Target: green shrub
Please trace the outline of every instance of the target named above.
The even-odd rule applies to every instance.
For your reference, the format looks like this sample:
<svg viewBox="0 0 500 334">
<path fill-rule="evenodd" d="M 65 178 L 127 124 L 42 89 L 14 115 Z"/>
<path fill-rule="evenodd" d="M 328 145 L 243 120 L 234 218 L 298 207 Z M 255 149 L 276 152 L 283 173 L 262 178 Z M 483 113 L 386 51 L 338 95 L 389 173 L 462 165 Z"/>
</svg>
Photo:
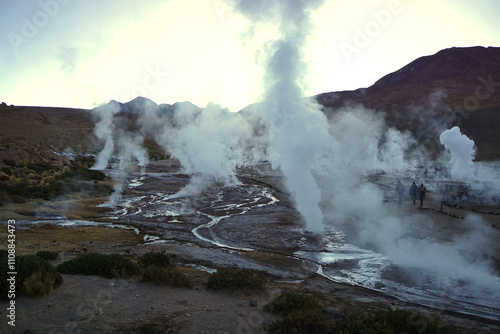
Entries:
<svg viewBox="0 0 500 334">
<path fill-rule="evenodd" d="M 24 161 L 23 163 L 11 166 L 2 167 L 0 170 L 0 192 L 5 193 L 10 200 L 21 203 L 27 198 L 40 198 L 47 200 L 62 195 L 65 189 L 70 189 L 73 191 L 81 191 L 83 186 L 76 181 L 83 180 L 87 181 L 96 180 L 100 181 L 106 179 L 106 175 L 100 171 L 95 170 L 91 170 L 87 167 L 93 165 L 94 161 L 94 157 L 77 157 L 71 164 L 64 166 L 47 162 L 32 162 Z M 93 188 L 89 187 L 82 190 L 92 190 Z M 0 198 L 3 202 L 6 198 Z"/>
<path fill-rule="evenodd" d="M 336 333 L 345 334 L 372 334 L 395 333 L 422 334 L 456 334 L 460 333 L 456 327 L 448 325 L 442 325 L 440 317 L 429 318 L 422 314 L 415 312 L 404 310 L 388 310 L 386 311 L 380 311 L 370 314 L 364 314 L 352 315 L 347 318 L 337 320 L 336 325 Z"/>
<path fill-rule="evenodd" d="M 117 278 L 127 276 L 135 275 L 139 273 L 139 267 L 126 257 L 118 254 L 111 254 L 87 253 L 89 254 L 82 255 L 61 264 L 56 269 L 60 272 L 66 274 L 96 275 L 108 278 Z"/>
<path fill-rule="evenodd" d="M 16 257 L 16 263 L 18 278 L 21 277 L 23 281 L 27 278 L 33 273 L 37 271 L 46 272 L 50 273 L 55 279 L 55 288 L 61 285 L 63 281 L 62 277 L 49 262 L 41 258 L 34 255 L 22 255 Z"/>
<path fill-rule="evenodd" d="M 192 288 L 193 286 L 192 282 L 181 272 L 176 268 L 168 268 L 153 266 L 149 266 L 143 270 L 142 281 L 152 281 L 158 284 L 166 284 L 171 286 L 180 287 L 185 287 Z"/>
<path fill-rule="evenodd" d="M 4 249 L 0 249 L 0 259 L 8 256 L 8 250 Z"/>
<path fill-rule="evenodd" d="M 96 170 L 94 170 L 88 169 L 88 179 L 89 177 L 91 181 L 92 180 L 102 181 L 106 179 L 106 173 L 105 175 L 102 171 Z"/>
<path fill-rule="evenodd" d="M 276 297 L 269 303 L 264 306 L 264 310 L 271 313 L 280 315 L 285 316 L 296 311 L 303 310 L 321 310 L 324 308 L 319 303 L 313 296 L 305 294 L 293 292 L 285 292 Z"/>
<path fill-rule="evenodd" d="M 325 315 L 319 310 L 312 309 L 310 310 L 298 310 L 291 313 L 284 317 L 269 324 L 266 329 L 266 333 L 271 334 L 287 334 L 291 333 L 312 334 L 323 334 L 329 332 L 329 323 Z"/>
<path fill-rule="evenodd" d="M 71 161 L 70 169 L 64 169 L 62 176 L 65 177 L 73 177 L 89 181 L 94 180 L 101 181 L 106 179 L 106 175 L 102 171 L 89 169 L 89 168 L 95 164 L 95 158 L 90 156 L 91 157 L 84 157 L 80 156 L 75 158 L 75 160 Z"/>
<path fill-rule="evenodd" d="M 207 283 L 207 288 L 217 290 L 225 288 L 254 289 L 259 289 L 264 287 L 266 282 L 266 278 L 261 274 L 255 271 L 249 269 L 241 268 L 223 268 L 212 274 L 211 274 Z"/>
<path fill-rule="evenodd" d="M 157 252 L 152 251 L 147 253 L 146 253 L 140 257 L 138 261 L 141 266 L 146 267 L 152 266 L 168 268 L 167 267 L 175 267 L 175 263 L 174 260 L 175 256 L 166 254 L 165 251 Z"/>
<path fill-rule="evenodd" d="M 264 310 L 281 316 L 283 317 L 268 325 L 267 329 L 267 333 L 273 334 L 298 333 L 309 333 L 313 334 L 320 333 L 327 333 L 330 326 L 327 318 L 324 313 L 324 308 L 313 296 L 294 292 L 286 292 L 274 298 L 270 303 L 264 305 Z"/>
<path fill-rule="evenodd" d="M 26 166 L 27 168 L 32 170 L 40 174 L 41 174 L 46 171 L 52 170 L 55 167 L 50 164 L 51 163 L 39 162 L 30 162 L 26 164 Z"/>
<path fill-rule="evenodd" d="M 16 257 L 16 263 L 15 268 L 17 272 L 15 284 L 16 288 L 16 294 L 26 294 L 35 296 L 39 296 L 48 293 L 62 284 L 63 280 L 62 276 L 57 272 L 51 264 L 44 259 L 34 255 L 21 255 Z M 7 281 L 7 272 L 11 271 L 8 267 L 8 257 L 4 255 L 3 250 L 0 260 L 0 269 L 3 277 L 0 280 L 0 291 L 1 299 L 8 299 L 9 284 Z"/>
<path fill-rule="evenodd" d="M 59 256 L 59 252 L 55 251 L 38 251 L 36 254 L 36 256 L 38 256 L 46 260 L 56 260 Z"/>
</svg>

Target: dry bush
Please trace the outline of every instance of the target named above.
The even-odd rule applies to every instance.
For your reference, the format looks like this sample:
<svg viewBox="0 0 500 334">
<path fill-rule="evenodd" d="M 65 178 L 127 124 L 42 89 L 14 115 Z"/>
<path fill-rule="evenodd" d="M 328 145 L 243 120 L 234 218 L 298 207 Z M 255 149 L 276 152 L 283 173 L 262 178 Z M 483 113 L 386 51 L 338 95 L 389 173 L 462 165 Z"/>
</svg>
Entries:
<svg viewBox="0 0 500 334">
<path fill-rule="evenodd" d="M 212 274 L 211 274 L 207 283 L 207 288 L 214 290 L 218 290 L 226 288 L 233 289 L 264 289 L 266 282 L 266 278 L 260 273 L 254 270 L 243 268 L 233 268 L 223 268 Z"/>
<path fill-rule="evenodd" d="M 42 182 L 43 181 L 46 183 L 50 184 L 55 182 L 55 177 L 53 176 L 46 176 L 42 178 Z"/>
<path fill-rule="evenodd" d="M 56 280 L 51 273 L 43 271 L 36 271 L 29 276 L 23 283 L 26 294 L 30 296 L 39 297 L 49 294 L 53 290 Z"/>
</svg>

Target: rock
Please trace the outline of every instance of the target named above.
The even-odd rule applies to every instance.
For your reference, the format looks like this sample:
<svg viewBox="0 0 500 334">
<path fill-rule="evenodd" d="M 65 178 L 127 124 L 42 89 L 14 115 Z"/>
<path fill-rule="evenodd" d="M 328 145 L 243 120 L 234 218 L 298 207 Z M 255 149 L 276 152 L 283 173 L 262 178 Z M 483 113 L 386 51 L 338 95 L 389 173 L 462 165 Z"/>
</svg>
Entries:
<svg viewBox="0 0 500 334">
<path fill-rule="evenodd" d="M 250 306 L 253 307 L 257 307 L 258 305 L 258 301 L 255 299 L 251 299 L 250 302 Z"/>
</svg>

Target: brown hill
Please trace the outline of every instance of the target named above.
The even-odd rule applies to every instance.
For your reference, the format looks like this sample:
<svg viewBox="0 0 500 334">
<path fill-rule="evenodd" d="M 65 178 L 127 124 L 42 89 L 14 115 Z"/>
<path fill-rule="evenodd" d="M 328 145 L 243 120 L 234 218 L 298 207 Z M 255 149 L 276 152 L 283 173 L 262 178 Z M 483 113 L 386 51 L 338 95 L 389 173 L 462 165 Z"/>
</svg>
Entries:
<svg viewBox="0 0 500 334">
<path fill-rule="evenodd" d="M 94 124 L 88 110 L 65 108 L 29 107 L 7 106 L 4 102 L 0 107 L 0 165 L 3 165 L 3 159 L 9 159 L 19 161 L 24 159 L 49 160 L 61 160 L 61 157 L 52 152 L 58 152 L 71 151 L 88 153 L 93 151 L 95 140 L 93 133 Z"/>
<path fill-rule="evenodd" d="M 500 158 L 500 48 L 469 47 L 445 49 L 433 55 L 419 58 L 397 71 L 383 77 L 370 87 L 351 91 L 325 93 L 315 96 L 328 117 L 332 117 L 339 107 L 349 104 L 361 104 L 384 113 L 387 123 L 400 129 L 409 129 L 417 139 L 439 146 L 439 134 L 444 130 L 458 124 L 464 133 L 474 140 L 478 149 L 477 160 L 496 160 Z M 78 153 L 95 153 L 101 146 L 93 134 L 94 123 L 88 110 L 64 108 L 7 106 L 5 103 L 0 105 L 0 166 L 5 159 L 21 160 L 25 158 L 60 159 L 53 151 L 60 152 L 72 150 Z M 158 105 L 160 112 L 171 112 L 174 106 L 166 105 Z M 136 99 L 123 105 L 131 107 L 143 100 Z M 134 115 L 134 108 L 129 110 L 129 118 Z"/>
<path fill-rule="evenodd" d="M 460 126 L 463 132 L 475 141 L 478 149 L 477 160 L 495 160 L 500 158 L 500 95 L 500 47 L 470 47 L 468 48 L 452 48 L 443 50 L 433 55 L 419 58 L 395 72 L 383 77 L 370 87 L 351 91 L 323 93 L 317 96 L 318 102 L 322 105 L 327 116 L 331 117 L 337 108 L 349 104 L 361 104 L 368 108 L 385 112 L 387 123 L 400 129 L 409 129 L 417 139 L 433 141 L 439 143 L 437 139 L 440 132 L 454 125 Z"/>
</svg>

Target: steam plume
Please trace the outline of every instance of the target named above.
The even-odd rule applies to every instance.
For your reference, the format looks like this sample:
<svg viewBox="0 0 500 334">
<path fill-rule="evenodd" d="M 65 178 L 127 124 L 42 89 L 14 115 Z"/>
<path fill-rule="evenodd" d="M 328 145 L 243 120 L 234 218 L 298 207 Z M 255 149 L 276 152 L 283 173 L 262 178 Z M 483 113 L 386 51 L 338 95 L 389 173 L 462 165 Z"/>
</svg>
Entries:
<svg viewBox="0 0 500 334">
<path fill-rule="evenodd" d="M 119 121 L 115 115 L 121 111 L 121 107 L 119 103 L 111 100 L 108 104 L 95 108 L 91 111 L 93 116 L 96 121 L 94 132 L 97 138 L 104 141 L 104 149 L 97 155 L 95 165 L 91 168 L 99 170 L 104 170 L 107 166 L 110 159 L 115 150 L 118 152 L 119 163 L 118 168 L 118 172 L 114 174 L 114 191 L 105 205 L 114 206 L 118 203 L 122 196 L 124 183 L 127 175 L 136 161 L 141 168 L 141 172 L 143 173 L 148 162 L 148 157 L 145 149 L 142 145 L 144 138 L 141 133 L 134 133 L 124 130 Z"/>
<path fill-rule="evenodd" d="M 113 120 L 114 115 L 120 111 L 120 105 L 116 101 L 112 101 L 105 105 L 92 109 L 92 115 L 96 123 L 94 131 L 96 137 L 104 142 L 104 148 L 97 156 L 95 165 L 91 168 L 98 170 L 104 170 L 114 150 L 113 132 L 115 128 Z"/>
<path fill-rule="evenodd" d="M 451 174 L 452 178 L 462 180 L 472 180 L 476 179 L 473 167 L 474 167 L 473 161 L 475 156 L 474 142 L 461 132 L 459 127 L 456 126 L 443 132 L 440 137 L 441 142 L 451 154 L 450 165 L 451 163 Z"/>
<path fill-rule="evenodd" d="M 273 168 L 280 168 L 286 179 L 286 185 L 295 198 L 297 208 L 304 218 L 310 231 L 321 232 L 323 228 L 323 216 L 319 206 L 321 194 L 313 175 L 313 168 L 329 140 L 327 119 L 316 106 L 307 106 L 303 98 L 303 82 L 307 68 L 306 64 L 303 59 L 303 50 L 313 23 L 309 17 L 310 11 L 320 6 L 323 1 L 289 1 L 283 0 L 270 2 L 261 0 L 257 1 L 244 0 L 239 3 L 238 10 L 252 21 L 267 23 L 278 21 L 280 38 L 270 44 L 270 54 L 267 59 L 266 66 L 266 82 L 264 102 L 261 110 L 263 121 L 269 126 L 269 158 L 272 163 Z"/>
<path fill-rule="evenodd" d="M 251 128 L 240 113 L 233 113 L 215 104 L 208 104 L 206 108 L 201 111 L 188 105 L 176 108 L 174 115 L 174 126 L 165 125 L 159 138 L 159 144 L 174 157 L 180 160 L 186 174 L 191 176 L 190 183 L 176 195 L 179 196 L 187 196 L 197 194 L 215 182 L 221 182 L 224 186 L 239 184 L 234 172 L 235 168 L 251 162 L 256 162 L 251 151 L 246 150 L 244 145 L 251 137 Z"/>
</svg>

